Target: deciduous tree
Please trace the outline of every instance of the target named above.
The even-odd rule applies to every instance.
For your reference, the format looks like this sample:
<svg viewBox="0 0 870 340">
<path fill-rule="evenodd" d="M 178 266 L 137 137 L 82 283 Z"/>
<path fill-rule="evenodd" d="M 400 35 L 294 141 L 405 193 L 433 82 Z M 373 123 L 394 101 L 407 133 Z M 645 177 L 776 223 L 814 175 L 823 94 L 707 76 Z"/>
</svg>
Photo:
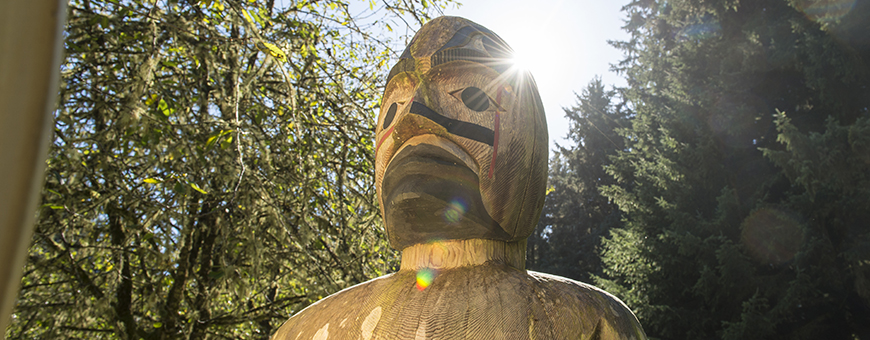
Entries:
<svg viewBox="0 0 870 340">
<path fill-rule="evenodd" d="M 6 334 L 10 338 L 89 338 L 150 339 L 267 338 L 290 314 L 337 290 L 393 270 L 395 255 L 387 247 L 374 198 L 372 135 L 379 97 L 394 42 L 378 32 L 425 21 L 434 8 L 447 5 L 443 2 L 404 0 L 350 4 L 339 1 L 272 1 L 205 0 L 201 1 L 71 0 L 59 103 L 41 207 L 14 319 Z"/>
</svg>

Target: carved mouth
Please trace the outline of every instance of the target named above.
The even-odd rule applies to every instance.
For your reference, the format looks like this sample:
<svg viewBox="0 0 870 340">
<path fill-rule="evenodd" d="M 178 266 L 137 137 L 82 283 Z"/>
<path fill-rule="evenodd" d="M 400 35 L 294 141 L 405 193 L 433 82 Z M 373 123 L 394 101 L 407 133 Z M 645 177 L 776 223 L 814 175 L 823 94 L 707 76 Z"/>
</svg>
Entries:
<svg viewBox="0 0 870 340">
<path fill-rule="evenodd" d="M 468 162 L 456 155 L 456 150 L 453 152 L 447 151 L 444 147 L 427 143 L 418 143 L 420 144 L 405 145 L 400 149 L 390 162 L 388 167 L 385 172 L 395 174 L 389 178 L 401 177 L 414 174 L 419 175 L 427 175 L 436 177 L 455 176 L 465 182 L 473 182 L 474 187 L 478 185 L 478 177 L 475 170 L 470 169 Z M 385 178 L 384 188 L 388 190 L 387 179 Z"/>
<path fill-rule="evenodd" d="M 481 198 L 478 174 L 468 166 L 468 162 L 460 158 L 468 154 L 457 155 L 441 146 L 428 143 L 405 144 L 394 157 L 386 169 L 383 181 L 384 211 L 392 229 L 391 238 L 399 238 L 394 246 L 400 249 L 406 246 L 430 241 L 434 239 L 467 239 L 472 238 L 505 239 L 510 238 L 487 212 Z"/>
</svg>

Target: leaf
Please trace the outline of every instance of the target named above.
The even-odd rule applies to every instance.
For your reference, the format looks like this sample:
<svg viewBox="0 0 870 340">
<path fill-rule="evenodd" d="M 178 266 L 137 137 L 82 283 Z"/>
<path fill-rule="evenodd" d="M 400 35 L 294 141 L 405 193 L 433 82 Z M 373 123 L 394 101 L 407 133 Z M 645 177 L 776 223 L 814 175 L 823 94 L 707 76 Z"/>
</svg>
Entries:
<svg viewBox="0 0 870 340">
<path fill-rule="evenodd" d="M 170 116 L 175 110 L 169 107 L 169 105 L 162 97 L 159 101 L 158 105 L 158 109 L 165 115 L 163 116 Z"/>
<path fill-rule="evenodd" d="M 265 26 L 266 24 L 265 20 L 263 20 L 264 14 L 263 16 L 262 11 L 263 10 L 261 7 L 260 12 L 262 13 L 252 13 L 252 15 L 251 15 L 257 22 L 261 26 Z"/>
<path fill-rule="evenodd" d="M 208 194 L 207 192 L 202 189 L 196 184 L 192 182 L 188 184 L 195 190 L 203 194 Z"/>
<path fill-rule="evenodd" d="M 214 135 L 209 138 L 208 139 L 206 145 L 206 149 L 212 146 L 215 142 L 218 137 L 218 135 Z"/>
<path fill-rule="evenodd" d="M 144 183 L 155 184 L 160 183 L 161 181 L 157 179 L 153 178 L 149 178 L 142 180 Z"/>
<path fill-rule="evenodd" d="M 267 42 L 258 42 L 256 45 L 259 50 L 270 55 L 275 58 L 282 62 L 286 62 L 286 54 L 279 48 L 275 45 Z"/>
<path fill-rule="evenodd" d="M 221 149 L 226 149 L 232 145 L 233 137 L 234 136 L 230 136 L 225 139 L 225 140 L 221 142 L 221 146 L 220 144 Z"/>
<path fill-rule="evenodd" d="M 252 24 L 254 23 L 254 22 L 250 15 L 246 9 L 243 9 L 242 11 L 243 15 L 248 22 Z"/>
<path fill-rule="evenodd" d="M 174 187 L 173 186 L 173 191 L 179 194 L 186 194 L 187 191 L 186 186 L 185 186 L 181 183 L 176 183 Z"/>
<path fill-rule="evenodd" d="M 231 129 L 229 130 L 220 130 L 220 132 L 211 135 L 208 139 L 205 148 L 207 149 L 214 145 L 218 139 L 234 131 Z M 232 137 L 230 137 L 231 141 Z M 223 147 L 223 142 L 222 145 Z"/>
<path fill-rule="evenodd" d="M 155 94 L 152 94 L 147 100 L 146 98 L 145 104 L 146 106 L 150 106 L 159 99 L 159 95 Z"/>
</svg>

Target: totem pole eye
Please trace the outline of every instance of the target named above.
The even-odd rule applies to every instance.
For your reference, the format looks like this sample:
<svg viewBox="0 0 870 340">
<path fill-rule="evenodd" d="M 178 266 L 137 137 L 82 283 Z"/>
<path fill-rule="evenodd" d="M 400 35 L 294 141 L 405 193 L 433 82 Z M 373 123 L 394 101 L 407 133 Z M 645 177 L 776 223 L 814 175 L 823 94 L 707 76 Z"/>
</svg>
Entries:
<svg viewBox="0 0 870 340">
<path fill-rule="evenodd" d="M 469 87 L 463 90 L 460 97 L 463 103 L 470 109 L 477 112 L 481 112 L 487 110 L 489 107 L 489 99 L 487 95 L 480 89 L 475 87 Z"/>
<path fill-rule="evenodd" d="M 394 103 L 389 107 L 383 122 L 383 129 L 386 129 L 391 123 L 394 118 L 397 111 L 397 105 L 398 104 Z"/>
</svg>

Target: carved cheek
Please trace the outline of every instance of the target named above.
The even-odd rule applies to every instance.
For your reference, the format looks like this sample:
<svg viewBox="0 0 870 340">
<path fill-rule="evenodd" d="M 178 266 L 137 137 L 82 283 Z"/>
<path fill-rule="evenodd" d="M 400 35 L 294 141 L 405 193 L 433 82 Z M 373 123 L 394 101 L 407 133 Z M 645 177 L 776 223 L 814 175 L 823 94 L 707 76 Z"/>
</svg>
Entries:
<svg viewBox="0 0 870 340">
<path fill-rule="evenodd" d="M 401 102 L 393 101 L 387 103 L 379 116 L 375 137 L 375 173 L 376 189 L 380 190 L 381 185 L 386 167 L 396 147 L 393 140 L 390 137 L 396 124 L 397 117 L 404 106 Z"/>
<path fill-rule="evenodd" d="M 396 148 L 398 147 L 390 137 L 403 115 L 407 110 L 414 91 L 418 83 L 414 75 L 406 73 L 397 76 L 391 80 L 387 87 L 380 111 L 376 123 L 374 144 L 375 150 L 376 185 L 379 188 L 383 175 L 384 170 Z"/>
<path fill-rule="evenodd" d="M 498 114 L 498 132 L 497 148 L 493 147 L 493 156 L 491 163 L 486 165 L 487 170 L 492 172 L 492 176 L 480 176 L 480 188 L 484 203 L 493 218 L 505 227 L 511 227 L 509 220 L 513 220 L 515 215 L 520 212 L 518 200 L 523 200 L 525 187 L 530 171 L 531 159 L 536 142 L 535 129 L 535 122 L 529 112 L 522 112 L 517 97 L 510 96 L 508 101 L 503 98 L 502 107 L 506 110 Z"/>
<path fill-rule="evenodd" d="M 487 170 L 489 160 L 491 157 L 493 137 L 491 114 L 487 112 L 482 113 L 469 110 L 463 103 L 444 91 L 445 94 L 440 106 L 445 114 L 456 120 L 469 124 L 475 128 L 466 130 L 463 136 L 455 135 L 448 136 L 453 142 L 461 146 L 474 160 L 480 170 L 479 177 L 485 176 Z M 474 132 L 467 132 L 470 130 Z"/>
</svg>

